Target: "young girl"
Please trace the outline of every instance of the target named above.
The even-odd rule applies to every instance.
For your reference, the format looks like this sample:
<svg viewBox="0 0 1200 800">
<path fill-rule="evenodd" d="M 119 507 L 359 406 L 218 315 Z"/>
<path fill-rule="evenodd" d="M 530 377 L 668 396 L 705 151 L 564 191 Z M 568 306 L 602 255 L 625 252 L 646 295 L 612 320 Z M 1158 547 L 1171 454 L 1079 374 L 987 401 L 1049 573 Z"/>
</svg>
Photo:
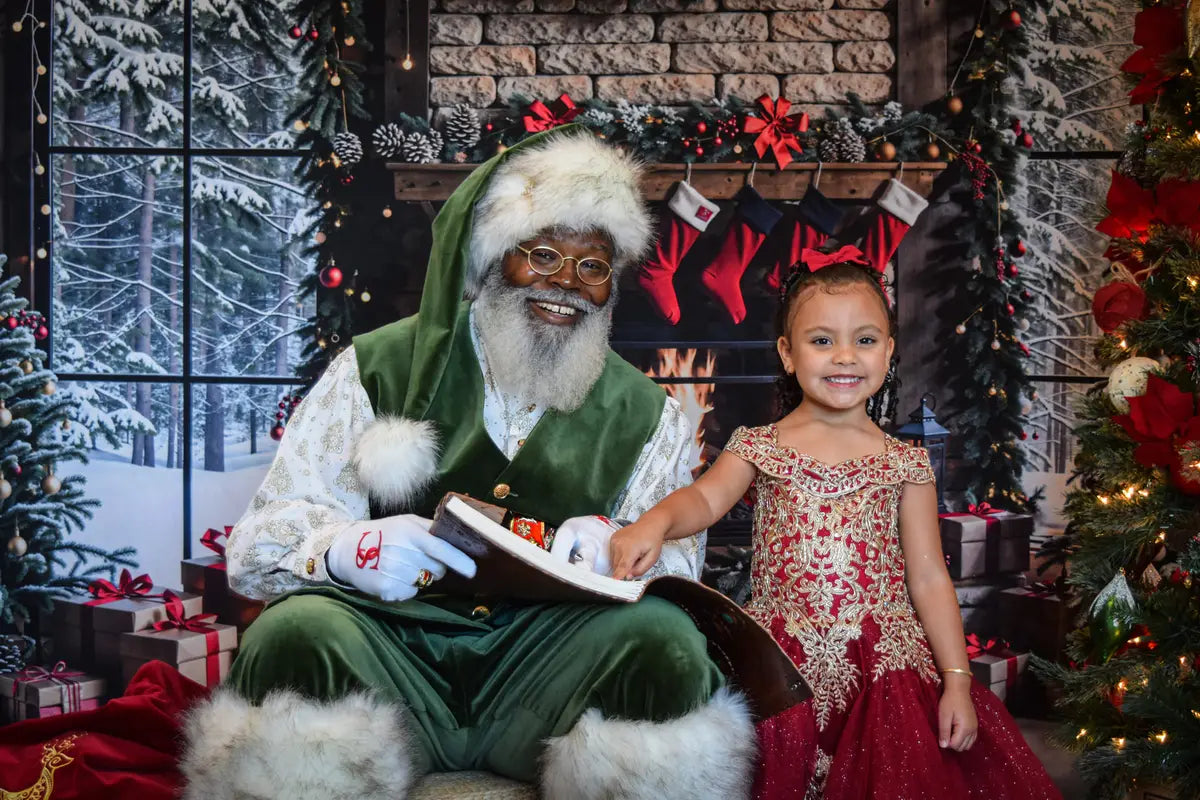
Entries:
<svg viewBox="0 0 1200 800">
<path fill-rule="evenodd" d="M 693 484 L 675 492 L 612 538 L 613 577 L 640 576 L 655 562 L 664 539 L 687 537 L 717 522 L 754 483 L 756 492 L 752 597 L 746 609 L 772 633 L 795 662 L 814 693 L 812 699 L 759 724 L 762 769 L 756 784 L 757 798 L 1060 798 L 1059 794 L 997 697 L 971 678 L 959 610 L 940 546 L 934 480 L 926 451 L 888 436 L 869 419 L 865 405 L 884 383 L 894 346 L 893 325 L 878 274 L 857 263 L 822 264 L 830 258 L 814 252 L 795 272 L 784 291 L 777 342 L 790 410 L 776 425 L 735 429 L 721 457 Z"/>
</svg>

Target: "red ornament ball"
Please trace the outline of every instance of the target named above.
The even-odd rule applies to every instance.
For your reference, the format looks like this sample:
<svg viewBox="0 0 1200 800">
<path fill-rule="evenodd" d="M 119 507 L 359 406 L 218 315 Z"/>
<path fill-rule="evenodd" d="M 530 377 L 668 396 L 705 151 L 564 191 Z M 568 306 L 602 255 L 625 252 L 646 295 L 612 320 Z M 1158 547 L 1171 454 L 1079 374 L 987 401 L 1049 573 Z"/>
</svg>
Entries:
<svg viewBox="0 0 1200 800">
<path fill-rule="evenodd" d="M 1024 255 L 1027 251 L 1027 247 L 1023 241 L 1018 241 L 1015 246 L 1015 250 L 1018 256 Z"/>
<path fill-rule="evenodd" d="M 276 420 L 281 421 L 285 418 L 285 413 L 282 411 L 278 411 L 275 416 Z"/>
<path fill-rule="evenodd" d="M 493 123 L 488 122 L 485 126 L 485 130 L 489 131 L 493 131 L 494 127 Z"/>
<path fill-rule="evenodd" d="M 16 317 L 10 316 L 5 319 L 5 325 L 11 330 L 15 330 L 20 324 L 19 320 Z"/>
<path fill-rule="evenodd" d="M 344 277 L 343 273 L 337 266 L 328 266 L 321 271 L 319 275 L 319 282 L 326 288 L 337 288 L 342 284 Z"/>
<path fill-rule="evenodd" d="M 1019 135 L 1022 131 L 1022 124 L 1019 119 L 1014 117 L 1011 123 L 1010 127 L 1013 133 Z"/>
<path fill-rule="evenodd" d="M 278 408 L 281 410 L 285 409 L 287 406 L 286 402 L 282 402 L 278 403 Z"/>
<path fill-rule="evenodd" d="M 276 441 L 280 441 L 283 437 L 285 430 L 284 425 L 278 424 L 271 428 L 270 433 L 271 438 Z"/>
<path fill-rule="evenodd" d="M 355 177 L 351 174 L 347 174 L 340 178 L 340 183 L 347 186 L 353 183 Z"/>
<path fill-rule="evenodd" d="M 319 37 L 319 32 L 314 28 L 309 30 L 308 35 L 309 40 L 313 41 L 317 41 Z"/>
<path fill-rule="evenodd" d="M 1020 27 L 1022 23 L 1022 18 L 1017 10 L 1011 10 L 1005 18 L 1005 25 L 1010 29 L 1014 29 Z"/>
<path fill-rule="evenodd" d="M 1018 266 L 1014 263 L 1008 263 L 1008 275 L 1011 277 L 1015 277 L 1019 274 L 1019 270 Z"/>
<path fill-rule="evenodd" d="M 1148 311 L 1148 303 L 1145 293 L 1136 283 L 1117 281 L 1101 287 L 1094 296 L 1092 310 L 1099 327 L 1106 333 L 1112 332 L 1126 322 L 1145 318 Z"/>
<path fill-rule="evenodd" d="M 1036 432 L 1032 434 L 1032 438 L 1037 441 L 1040 437 L 1039 433 Z"/>
<path fill-rule="evenodd" d="M 1028 435 L 1025 431 L 1021 431 L 1019 435 L 1019 438 L 1023 441 L 1027 439 Z"/>
<path fill-rule="evenodd" d="M 1011 303 L 1007 303 L 1005 307 L 1005 312 L 1011 317 L 1015 312 L 1015 306 Z"/>
<path fill-rule="evenodd" d="M 697 146 L 695 149 L 695 154 L 698 156 L 703 156 L 704 154 L 704 150 L 702 146 Z"/>
<path fill-rule="evenodd" d="M 1031 300 L 1033 296 L 1029 290 L 1023 290 L 1022 295 L 1023 299 L 1027 300 Z"/>
<path fill-rule="evenodd" d="M 15 464 L 11 469 L 11 474 L 15 476 L 20 476 L 23 470 L 20 464 Z"/>
<path fill-rule="evenodd" d="M 1033 137 L 1030 133 L 1026 132 L 1019 139 L 1021 145 L 1028 149 L 1033 147 L 1034 141 Z"/>
<path fill-rule="evenodd" d="M 723 145 L 723 139 L 719 136 L 718 136 L 714 138 L 714 145 L 719 146 Z"/>
<path fill-rule="evenodd" d="M 294 39 L 300 39 L 304 35 L 303 31 L 299 25 L 293 25 L 289 31 L 289 35 Z"/>
<path fill-rule="evenodd" d="M 43 340 L 47 338 L 49 334 L 48 328 L 44 325 L 39 325 L 36 329 L 34 335 L 36 340 Z"/>
<path fill-rule="evenodd" d="M 707 130 L 707 124 L 703 121 L 701 121 L 696 124 L 696 129 L 699 134 L 704 134 Z"/>
</svg>

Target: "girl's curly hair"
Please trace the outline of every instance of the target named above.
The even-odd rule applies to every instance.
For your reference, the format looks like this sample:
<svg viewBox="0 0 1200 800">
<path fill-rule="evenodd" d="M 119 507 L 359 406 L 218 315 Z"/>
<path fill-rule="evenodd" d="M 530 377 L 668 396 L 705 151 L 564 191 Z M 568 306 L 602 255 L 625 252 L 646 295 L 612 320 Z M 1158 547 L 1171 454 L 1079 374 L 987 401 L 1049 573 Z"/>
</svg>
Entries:
<svg viewBox="0 0 1200 800">
<path fill-rule="evenodd" d="M 894 338 L 897 330 L 896 317 L 878 273 L 868 265 L 852 261 L 830 264 L 814 272 L 801 262 L 794 263 L 781 290 L 781 299 L 776 318 L 775 332 L 777 337 L 787 337 L 791 319 L 800 298 L 813 290 L 836 291 L 843 287 L 862 285 L 870 287 L 884 307 L 888 321 L 888 334 Z M 894 420 L 899 386 L 897 374 L 897 356 L 893 355 L 883 384 L 878 392 L 868 400 L 867 411 L 872 420 L 879 425 L 881 419 Z M 786 373 L 781 362 L 776 384 L 777 394 L 777 418 L 782 418 L 799 406 L 804 395 L 795 376 Z"/>
</svg>

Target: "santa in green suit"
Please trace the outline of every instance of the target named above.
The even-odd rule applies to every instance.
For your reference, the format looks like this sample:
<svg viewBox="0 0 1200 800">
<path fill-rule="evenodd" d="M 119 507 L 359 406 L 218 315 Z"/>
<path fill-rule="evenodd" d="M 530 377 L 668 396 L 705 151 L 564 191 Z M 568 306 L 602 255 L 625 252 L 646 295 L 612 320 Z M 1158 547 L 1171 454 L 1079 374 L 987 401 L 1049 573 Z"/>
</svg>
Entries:
<svg viewBox="0 0 1200 800">
<path fill-rule="evenodd" d="M 423 772 L 479 769 L 537 783 L 547 798 L 739 798 L 748 794 L 755 742 L 749 712 L 707 655 L 705 640 L 682 610 L 653 597 L 632 605 L 537 603 L 438 594 L 438 580 L 449 569 L 471 577 L 475 565 L 467 555 L 427 533 L 428 519 L 445 491 L 463 492 L 559 527 L 558 551 L 570 550 L 592 514 L 632 520 L 688 480 L 693 431 L 675 401 L 607 346 L 619 274 L 642 257 L 652 234 L 633 160 L 584 131 L 570 127 L 531 138 L 477 168 L 447 202 L 434 223 L 434 242 L 419 314 L 357 338 L 333 363 L 297 410 L 259 492 L 228 538 L 229 585 L 241 594 L 274 601 L 247 631 L 226 685 L 190 717 L 184 767 L 188 797 L 400 799 Z M 671 572 L 697 578 L 703 558 L 702 538 L 669 543 L 647 577 Z"/>
</svg>

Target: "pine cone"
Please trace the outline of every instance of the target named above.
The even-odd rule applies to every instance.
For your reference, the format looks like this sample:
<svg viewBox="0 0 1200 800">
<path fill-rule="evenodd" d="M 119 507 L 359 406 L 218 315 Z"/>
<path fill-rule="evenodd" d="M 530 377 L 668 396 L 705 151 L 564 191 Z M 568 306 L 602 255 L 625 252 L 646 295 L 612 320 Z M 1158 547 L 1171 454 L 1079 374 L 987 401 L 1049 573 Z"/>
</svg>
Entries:
<svg viewBox="0 0 1200 800">
<path fill-rule="evenodd" d="M 453 110 L 444 127 L 444 137 L 446 142 L 453 151 L 469 151 L 478 143 L 480 136 L 480 124 L 478 115 L 474 109 L 463 104 L 454 105 Z"/>
<path fill-rule="evenodd" d="M 17 635 L 0 636 L 0 673 L 20 671 L 25 668 L 28 656 L 32 654 L 33 640 L 29 637 Z"/>
<path fill-rule="evenodd" d="M 866 160 L 866 146 L 863 137 L 855 130 L 853 122 L 847 118 L 839 118 L 832 126 L 826 128 L 825 136 L 818 142 L 818 152 L 822 161 L 860 162 Z"/>
<path fill-rule="evenodd" d="M 359 162 L 363 155 L 363 148 L 361 140 L 356 134 L 349 132 L 343 132 L 335 136 L 333 140 L 333 152 L 344 166 L 351 166 Z"/>
<path fill-rule="evenodd" d="M 376 154 L 382 158 L 391 159 L 401 156 L 405 138 L 404 132 L 400 125 L 393 123 L 385 123 L 374 130 L 372 137 L 372 144 Z"/>
<path fill-rule="evenodd" d="M 441 136 L 435 131 L 431 131 L 427 134 L 414 132 L 405 136 L 401 157 L 403 161 L 411 163 L 435 163 L 439 161 L 442 148 Z"/>
</svg>

